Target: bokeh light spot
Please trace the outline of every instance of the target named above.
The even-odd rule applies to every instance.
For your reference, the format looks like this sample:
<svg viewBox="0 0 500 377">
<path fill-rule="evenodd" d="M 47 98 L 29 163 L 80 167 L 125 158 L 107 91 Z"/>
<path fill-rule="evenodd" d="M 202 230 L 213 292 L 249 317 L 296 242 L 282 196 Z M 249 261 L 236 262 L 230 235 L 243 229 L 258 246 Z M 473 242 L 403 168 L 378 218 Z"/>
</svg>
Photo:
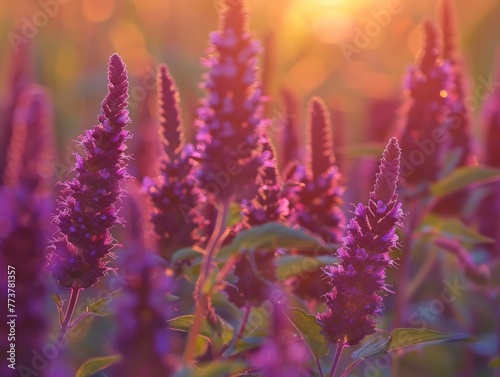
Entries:
<svg viewBox="0 0 500 377">
<path fill-rule="evenodd" d="M 314 25 L 314 31 L 318 39 L 325 43 L 334 44 L 344 41 L 348 38 L 353 25 L 350 17 L 345 13 L 332 11 L 318 16 Z"/>
</svg>

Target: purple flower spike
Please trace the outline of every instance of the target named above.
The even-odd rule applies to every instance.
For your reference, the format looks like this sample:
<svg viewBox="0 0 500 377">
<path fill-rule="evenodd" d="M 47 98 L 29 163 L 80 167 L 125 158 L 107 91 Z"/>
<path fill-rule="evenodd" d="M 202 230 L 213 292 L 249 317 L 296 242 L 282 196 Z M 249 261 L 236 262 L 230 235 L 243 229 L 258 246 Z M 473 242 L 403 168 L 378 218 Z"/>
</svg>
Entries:
<svg viewBox="0 0 500 377">
<path fill-rule="evenodd" d="M 456 43 L 457 33 L 457 26 L 455 10 L 450 0 L 443 0 L 441 6 L 441 27 L 443 34 L 443 59 L 451 64 L 453 71 L 454 87 L 451 94 L 452 103 L 448 117 L 449 141 L 447 148 L 450 152 L 457 154 L 455 167 L 458 167 L 472 164 L 474 159 L 473 150 L 471 143 L 472 138 L 471 135 L 469 114 L 465 102 L 467 95 L 465 91 L 465 82 L 463 65 L 457 51 Z"/>
<path fill-rule="evenodd" d="M 301 185 L 290 188 L 288 195 L 291 210 L 290 221 L 293 225 L 298 225 L 318 235 L 325 241 L 331 243 L 340 242 L 345 219 L 341 209 L 343 188 L 340 184 L 341 177 L 334 163 L 332 128 L 328 111 L 322 100 L 316 97 L 311 100 L 308 107 L 309 121 L 311 165 L 309 170 L 304 163 L 298 165 L 291 177 L 292 181 L 297 181 Z M 328 291 L 329 287 L 319 269 L 302 276 L 300 284 L 294 288 L 295 293 L 302 297 L 318 299 Z"/>
<path fill-rule="evenodd" d="M 102 108 L 98 118 L 99 123 L 80 137 L 80 142 L 86 151 L 85 156 L 76 155 L 75 178 L 65 182 L 55 218 L 61 235 L 51 245 L 49 268 L 61 287 L 72 288 L 89 288 L 110 269 L 105 259 L 115 245 L 110 233 L 110 228 L 120 222 L 116 203 L 122 192 L 119 184 L 128 176 L 125 169 L 127 158 L 124 153 L 126 147 L 124 143 L 131 135 L 124 129 L 130 121 L 127 110 L 128 84 L 127 74 L 124 63 L 118 55 L 114 54 L 110 58 L 108 68 L 108 93 L 102 103 Z"/>
<path fill-rule="evenodd" d="M 201 220 L 198 207 L 205 199 L 201 194 L 193 174 L 194 168 L 194 163 L 191 157 L 193 150 L 193 145 L 184 143 L 178 103 L 179 99 L 176 86 L 165 65 L 161 65 L 158 74 L 158 85 L 160 132 L 162 136 L 163 157 L 161 163 L 161 175 L 156 181 L 151 183 L 148 188 L 155 210 L 152 216 L 155 231 L 159 237 L 159 245 L 160 253 L 166 260 L 170 260 L 173 253 L 179 249 L 192 246 L 197 242 L 198 238 L 196 231 Z"/>
<path fill-rule="evenodd" d="M 333 142 L 332 129 L 329 112 L 324 103 L 320 98 L 314 97 L 309 104 L 309 125 L 311 136 L 311 167 L 313 176 L 318 177 L 328 170 L 334 163 L 333 148 Z"/>
<path fill-rule="evenodd" d="M 7 320 L 0 323 L 0 332 L 5 335 L 0 342 L 0 347 L 8 352 L 14 342 L 15 364 L 6 357 L 0 362 L 0 376 L 11 377 L 30 374 L 32 363 L 32 351 L 42 349 L 45 344 L 50 322 L 45 309 L 49 295 L 43 276 L 46 240 L 51 232 L 49 228 L 53 200 L 48 189 L 51 184 L 49 177 L 51 176 L 53 138 L 52 105 L 45 91 L 39 86 L 28 86 L 18 95 L 16 106 L 13 112 L 13 125 L 5 176 L 5 185 L 0 186 L 0 217 L 3 225 L 0 230 L 0 278 L 6 284 L 0 291 L 0 300 L 5 303 L 2 313 Z M 6 337 L 15 321 L 15 339 Z"/>
<path fill-rule="evenodd" d="M 427 21 L 424 25 L 425 42 L 419 68 L 414 67 L 409 70 L 406 81 L 406 89 L 410 92 L 411 99 L 409 103 L 403 132 L 401 138 L 401 145 L 403 153 L 402 160 L 407 169 L 404 173 L 404 177 L 409 184 L 416 185 L 436 180 L 443 166 L 443 156 L 445 145 L 442 139 L 446 138 L 447 128 L 445 123 L 450 104 L 450 94 L 453 89 L 453 72 L 450 64 L 439 60 L 440 51 L 438 47 L 438 40 L 436 28 L 431 22 Z M 437 138 L 441 139 L 440 143 L 433 142 Z"/>
<path fill-rule="evenodd" d="M 180 147 L 184 144 L 184 138 L 183 129 L 181 123 L 179 105 L 180 100 L 176 85 L 166 65 L 162 63 L 159 67 L 158 78 L 159 115 L 160 125 L 160 131 L 162 135 L 162 141 L 166 155 L 171 160 L 175 159 Z"/>
<path fill-rule="evenodd" d="M 485 136 L 482 146 L 483 153 L 483 163 L 491 167 L 500 168 L 500 89 L 498 86 L 490 95 L 484 103 L 482 111 L 482 123 Z M 500 209 L 500 182 L 492 182 L 487 185 L 489 190 L 488 194 L 484 197 L 476 213 L 480 233 L 497 240 L 497 243 L 490 243 L 482 245 L 491 255 L 496 257 L 500 256 L 500 225 L 500 220 L 498 216 Z M 496 58 L 497 69 L 494 79 L 497 83 L 500 79 L 500 52 Z"/>
<path fill-rule="evenodd" d="M 368 205 L 357 204 L 355 215 L 349 222 L 347 235 L 344 239 L 343 246 L 337 250 L 337 254 L 341 261 L 338 265 L 327 267 L 323 270 L 329 278 L 332 289 L 326 296 L 327 311 L 318 315 L 317 318 L 323 329 L 324 334 L 334 343 L 345 343 L 351 346 L 358 344 L 363 338 L 375 331 L 375 322 L 371 315 L 381 316 L 382 300 L 381 292 L 388 291 L 385 281 L 386 276 L 385 269 L 395 264 L 388 253 L 397 245 L 396 228 L 401 226 L 403 214 L 395 192 L 399 173 L 400 151 L 396 137 L 392 138 L 384 151 L 374 189 L 370 194 Z"/>
<path fill-rule="evenodd" d="M 284 195 L 276 166 L 275 153 L 269 139 L 266 137 L 263 143 L 263 155 L 266 159 L 258 180 L 260 184 L 257 196 L 250 202 L 244 201 L 242 206 L 246 221 L 240 227 L 247 228 L 253 226 L 262 225 L 268 222 L 285 222 L 288 215 L 288 201 Z M 242 309 L 249 303 L 255 306 L 260 306 L 267 299 L 271 285 L 276 279 L 276 268 L 274 251 L 260 252 L 253 254 L 245 254 L 236 264 L 234 273 L 238 279 L 234 286 L 227 286 L 226 290 L 230 301 Z"/>
<path fill-rule="evenodd" d="M 282 159 L 281 166 L 284 168 L 288 168 L 292 164 L 301 159 L 300 145 L 298 132 L 298 123 L 297 119 L 298 115 L 298 101 L 295 95 L 291 91 L 284 89 L 282 92 L 282 96 L 284 103 L 285 110 L 282 121 L 281 119 L 283 130 L 281 140 L 283 140 L 281 147 L 281 155 Z"/>
<path fill-rule="evenodd" d="M 448 168 L 456 168 L 464 166 L 476 164 L 472 143 L 470 115 L 466 105 L 466 97 L 467 97 L 463 65 L 457 50 L 455 41 L 457 33 L 456 17 L 454 8 L 449 0 L 443 0 L 441 4 L 441 27 L 443 35 L 443 59 L 450 64 L 453 70 L 453 86 L 450 95 L 450 103 L 449 112 L 445 124 L 448 134 L 447 142 L 444 145 L 445 152 L 449 155 L 448 160 L 452 161 L 453 165 Z M 462 208 L 461 204 L 467 202 L 467 197 L 469 193 L 469 189 L 463 189 L 441 199 L 434 207 L 434 211 L 440 213 L 444 214 L 461 216 Z"/>
<path fill-rule="evenodd" d="M 300 183 L 302 187 L 292 188 L 289 197 L 292 210 L 291 222 L 319 235 L 327 242 L 340 242 L 344 221 L 344 217 L 339 207 L 342 202 L 341 196 L 343 191 L 340 181 L 341 177 L 334 163 L 333 145 L 330 118 L 326 107 L 321 99 L 313 98 L 309 104 L 309 130 L 311 137 L 311 169 L 307 169 L 304 164 L 299 164 L 291 178 Z"/>
<path fill-rule="evenodd" d="M 276 166 L 275 153 L 274 149 L 267 135 L 263 142 L 263 151 L 264 165 L 258 177 L 259 188 L 256 197 L 251 201 L 243 201 L 243 211 L 247 217 L 246 221 L 250 227 L 264 224 L 268 222 L 284 222 L 289 213 L 289 203 L 284 194 L 282 187 L 282 183 Z"/>
<path fill-rule="evenodd" d="M 210 192 L 212 197 L 219 201 L 249 198 L 255 194 L 255 183 L 262 161 L 259 155 L 260 147 L 259 137 L 264 124 L 262 117 L 262 96 L 256 80 L 257 58 L 260 48 L 258 42 L 253 39 L 247 30 L 247 16 L 244 1 L 226 1 L 226 7 L 223 13 L 220 31 L 213 33 L 211 37 L 212 46 L 209 51 L 211 56 L 205 63 L 210 70 L 203 85 L 208 95 L 199 111 L 197 141 L 200 152 L 201 165 L 197 175 L 201 187 Z"/>
</svg>

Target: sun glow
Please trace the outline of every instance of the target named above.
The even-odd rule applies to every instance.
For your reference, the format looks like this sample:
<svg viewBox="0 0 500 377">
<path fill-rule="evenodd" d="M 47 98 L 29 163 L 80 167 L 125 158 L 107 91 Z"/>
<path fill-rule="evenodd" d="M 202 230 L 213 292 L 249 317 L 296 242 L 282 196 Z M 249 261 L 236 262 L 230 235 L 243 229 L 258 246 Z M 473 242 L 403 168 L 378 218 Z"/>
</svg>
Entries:
<svg viewBox="0 0 500 377">
<path fill-rule="evenodd" d="M 365 7 L 381 1 L 365 0 L 295 0 L 295 5 L 301 7 L 308 8 L 312 11 L 317 13 L 322 12 L 335 11 L 354 12 L 364 7 Z"/>
<path fill-rule="evenodd" d="M 290 23 L 290 27 L 294 27 L 300 24 L 311 30 L 320 41 L 331 44 L 336 44 L 346 40 L 352 32 L 353 28 L 359 20 L 366 16 L 366 10 L 378 10 L 377 6 L 380 7 L 379 3 L 387 5 L 381 0 L 295 0 L 289 10 L 288 21 L 295 21 Z"/>
</svg>

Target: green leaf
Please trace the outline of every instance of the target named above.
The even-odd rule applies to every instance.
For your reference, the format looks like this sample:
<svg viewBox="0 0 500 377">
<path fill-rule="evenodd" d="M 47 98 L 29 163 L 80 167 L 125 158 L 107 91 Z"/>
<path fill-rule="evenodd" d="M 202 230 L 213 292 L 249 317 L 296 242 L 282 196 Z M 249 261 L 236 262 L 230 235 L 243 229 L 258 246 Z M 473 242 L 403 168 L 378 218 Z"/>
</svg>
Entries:
<svg viewBox="0 0 500 377">
<path fill-rule="evenodd" d="M 482 235 L 473 228 L 468 226 L 459 220 L 452 218 L 447 218 L 436 215 L 429 215 L 424 220 L 422 225 L 419 230 L 419 234 L 426 236 L 443 236 L 447 238 L 451 238 L 464 243 L 495 243 L 494 239 Z"/>
<path fill-rule="evenodd" d="M 64 316 L 63 305 L 61 297 L 59 294 L 52 294 L 51 297 L 54 302 L 56 305 L 58 312 L 60 326 L 64 321 Z"/>
<path fill-rule="evenodd" d="M 376 337 L 369 339 L 364 343 L 362 347 L 357 350 L 352 354 L 352 358 L 359 359 L 364 359 L 368 357 L 375 357 L 387 353 L 391 338 L 384 338 Z"/>
<path fill-rule="evenodd" d="M 302 255 L 285 255 L 277 258 L 277 275 L 279 280 L 284 280 L 290 277 L 312 272 L 322 267 L 335 264 L 340 260 L 338 258 L 331 256 L 320 256 L 315 258 Z"/>
<path fill-rule="evenodd" d="M 112 311 L 110 311 L 108 306 L 111 301 L 112 297 L 122 290 L 124 288 L 120 288 L 113 291 L 108 295 L 107 296 L 100 299 L 91 304 L 87 307 L 87 311 L 94 314 L 95 315 L 103 317 L 107 316 L 112 314 Z"/>
<path fill-rule="evenodd" d="M 208 364 L 201 365 L 195 369 L 190 369 L 186 367 L 175 373 L 174 377 L 216 377 L 233 375 L 238 374 L 242 372 L 249 367 L 244 362 L 238 361 L 215 361 Z"/>
<path fill-rule="evenodd" d="M 200 257 L 204 254 L 204 250 L 200 248 L 196 247 L 191 247 L 193 248 L 183 248 L 176 251 L 174 253 L 171 260 L 172 264 L 179 262 L 183 262 L 182 261 L 195 259 Z"/>
<path fill-rule="evenodd" d="M 241 251 L 270 250 L 278 248 L 293 249 L 298 249 L 315 251 L 325 249 L 325 245 L 322 241 L 300 229 L 291 228 L 279 223 L 273 222 L 262 225 L 253 227 L 238 234 L 230 245 L 221 250 L 220 256 L 228 256 Z"/>
<path fill-rule="evenodd" d="M 488 366 L 491 368 L 500 368 L 500 356 L 494 358 L 489 362 Z"/>
<path fill-rule="evenodd" d="M 169 327 L 172 329 L 185 332 L 189 332 L 192 326 L 194 319 L 194 315 L 183 315 L 170 320 L 168 322 Z M 216 335 L 214 331 L 206 320 L 203 320 L 199 335 L 204 337 L 210 340 Z"/>
<path fill-rule="evenodd" d="M 430 186 L 431 191 L 434 196 L 441 197 L 457 191 L 471 184 L 481 184 L 489 181 L 500 180 L 500 170 L 487 167 L 473 166 L 466 167 L 463 167 L 456 169 L 450 174 Z"/>
<path fill-rule="evenodd" d="M 111 355 L 113 356 L 100 357 L 92 358 L 86 361 L 81 365 L 76 374 L 76 377 L 89 377 L 98 372 L 120 361 L 122 357 L 119 355 Z"/>
<path fill-rule="evenodd" d="M 204 366 L 202 364 L 200 367 L 201 370 L 197 370 L 193 376 L 194 377 L 217 377 L 233 375 L 237 373 L 243 372 L 248 366 L 244 362 L 238 361 L 216 361 Z"/>
<path fill-rule="evenodd" d="M 199 335 L 207 339 L 212 344 L 213 348 L 217 351 L 221 349 L 223 345 L 230 342 L 234 333 L 234 329 L 228 323 L 218 316 L 217 317 L 217 322 L 214 327 L 205 319 L 203 319 Z M 185 315 L 169 320 L 168 323 L 169 327 L 172 329 L 184 332 L 190 332 L 194 319 L 194 315 Z"/>
<path fill-rule="evenodd" d="M 465 340 L 471 340 L 468 335 L 460 333 L 447 333 L 439 332 L 427 329 L 405 328 L 399 328 L 392 331 L 391 335 L 387 338 L 381 339 L 375 339 L 369 342 L 352 354 L 352 358 L 364 359 L 368 357 L 377 357 L 388 353 L 389 351 L 417 346 L 424 346 L 452 341 Z"/>
<path fill-rule="evenodd" d="M 287 317 L 304 339 L 316 359 L 318 360 L 328 354 L 328 341 L 321 332 L 322 328 L 316 320 L 315 316 L 308 314 L 301 309 L 297 308 L 290 308 L 286 313 Z"/>
<path fill-rule="evenodd" d="M 227 226 L 231 227 L 238 224 L 242 221 L 243 217 L 241 212 L 241 208 L 240 204 L 236 203 L 232 203 L 230 206 L 229 211 Z"/>
</svg>

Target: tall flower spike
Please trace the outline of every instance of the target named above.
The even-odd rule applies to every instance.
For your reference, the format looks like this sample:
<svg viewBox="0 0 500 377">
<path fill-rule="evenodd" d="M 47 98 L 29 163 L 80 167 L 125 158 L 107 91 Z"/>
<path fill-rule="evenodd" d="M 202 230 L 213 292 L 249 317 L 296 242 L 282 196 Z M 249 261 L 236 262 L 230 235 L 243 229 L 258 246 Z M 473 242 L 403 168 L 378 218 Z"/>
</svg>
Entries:
<svg viewBox="0 0 500 377">
<path fill-rule="evenodd" d="M 193 246 L 197 241 L 198 236 L 195 232 L 201 220 L 198 208 L 205 198 L 197 187 L 197 183 L 194 177 L 194 163 L 191 157 L 193 149 L 192 144 L 184 144 L 179 107 L 179 98 L 176 86 L 166 66 L 161 64 L 158 73 L 158 103 L 160 131 L 163 153 L 160 170 L 160 176 L 156 181 L 147 184 L 152 201 L 155 210 L 152 215 L 152 220 L 156 234 L 159 236 L 159 247 L 160 253 L 166 260 L 170 261 L 172 254 L 178 249 Z"/>
<path fill-rule="evenodd" d="M 0 276 L 11 289 L 15 282 L 15 315 L 16 331 L 15 338 L 17 357 L 15 361 L 16 369 L 9 368 L 6 364 L 13 364 L 5 358 L 0 362 L 0 375 L 7 377 L 29 374 L 27 370 L 32 364 L 32 350 L 42 350 L 45 343 L 49 328 L 49 320 L 45 310 L 49 294 L 43 278 L 43 270 L 45 263 L 45 244 L 50 233 L 49 229 L 52 198 L 48 190 L 50 173 L 50 168 L 53 164 L 52 157 L 53 142 L 52 121 L 52 106 L 45 91 L 37 86 L 29 86 L 19 95 L 15 111 L 6 177 L 4 186 L 0 186 L 0 216 L 7 225 L 2 230 L 9 229 L 5 235 L 0 232 L 0 263 L 3 267 Z M 12 306 L 7 307 L 7 298 L 12 298 L 12 290 L 3 289 L 0 296 L 5 305 L 5 315 L 12 314 Z M 7 321 L 1 321 L 0 332 L 7 335 L 10 329 Z M 6 335 L 0 342 L 2 349 L 9 350 L 10 344 Z"/>
<path fill-rule="evenodd" d="M 300 182 L 302 187 L 294 187 L 289 194 L 290 202 L 293 212 L 291 218 L 292 223 L 299 225 L 320 236 L 327 242 L 336 242 L 340 240 L 344 221 L 344 217 L 339 208 L 342 202 L 341 196 L 343 189 L 340 185 L 340 175 L 337 168 L 333 163 L 333 145 L 328 111 L 320 99 L 314 97 L 309 104 L 310 133 L 312 161 L 314 168 L 308 169 L 303 163 L 298 166 L 293 177 L 295 181 Z"/>
<path fill-rule="evenodd" d="M 184 143 L 184 138 L 183 129 L 181 123 L 179 105 L 180 100 L 177 88 L 173 79 L 165 64 L 159 65 L 158 79 L 159 113 L 160 127 L 164 149 L 166 154 L 170 160 L 174 160 L 180 148 Z"/>
<path fill-rule="evenodd" d="M 440 6 L 442 32 L 443 36 L 443 58 L 453 63 L 456 61 L 456 24 L 455 20 L 456 16 L 452 5 L 451 0 L 442 0 Z"/>
<path fill-rule="evenodd" d="M 471 143 L 470 115 L 465 102 L 467 95 L 465 91 L 466 87 L 464 73 L 463 64 L 458 54 L 456 43 L 458 31 L 456 17 L 456 13 L 451 0 L 442 0 L 441 7 L 441 27 L 443 35 L 443 59 L 450 64 L 453 70 L 453 87 L 450 93 L 451 97 L 450 112 L 448 116 L 448 121 L 449 139 L 446 147 L 449 151 L 458 155 L 456 158 L 456 167 L 464 166 L 473 163 L 473 149 Z"/>
<path fill-rule="evenodd" d="M 448 134 L 447 142 L 444 145 L 444 149 L 448 156 L 447 160 L 452 161 L 453 165 L 447 164 L 449 169 L 475 164 L 475 158 L 472 143 L 470 115 L 465 102 L 467 97 L 463 65 L 458 52 L 455 41 L 457 32 L 456 19 L 455 11 L 450 0 L 443 0 L 441 4 L 441 27 L 443 35 L 443 59 L 450 64 L 453 70 L 453 87 L 449 94 L 450 98 L 449 112 L 445 124 Z M 436 212 L 444 214 L 461 216 L 462 208 L 462 204 L 467 202 L 467 197 L 469 190 L 466 188 L 440 199 L 433 209 Z"/>
<path fill-rule="evenodd" d="M 5 172 L 7 165 L 7 158 L 8 148 L 12 145 L 10 141 L 12 134 L 14 112 L 17 104 L 19 95 L 24 91 L 30 81 L 28 65 L 32 60 L 29 55 L 30 51 L 29 44 L 21 44 L 18 52 L 11 54 L 10 68 L 8 74 L 9 87 L 6 96 L 2 99 L 0 115 L 0 186 L 4 184 Z"/>
<path fill-rule="evenodd" d="M 197 175 L 201 187 L 212 194 L 211 197 L 221 202 L 233 199 L 241 199 L 253 197 L 256 186 L 255 181 L 262 163 L 259 153 L 260 146 L 259 139 L 264 123 L 262 119 L 262 96 L 256 80 L 257 58 L 260 48 L 258 42 L 253 40 L 247 29 L 247 14 L 243 0 L 225 0 L 226 6 L 222 14 L 221 29 L 211 35 L 212 46 L 208 52 L 212 55 L 205 63 L 210 70 L 203 85 L 208 94 L 199 111 L 198 131 L 196 136 L 200 153 L 201 165 Z"/>
<path fill-rule="evenodd" d="M 330 280 L 331 290 L 326 296 L 327 311 L 318 315 L 317 319 L 321 326 L 325 335 L 334 343 L 346 344 L 352 346 L 357 344 L 366 336 L 371 334 L 376 330 L 373 315 L 380 316 L 382 312 L 382 298 L 381 293 L 388 290 L 386 283 L 386 267 L 395 265 L 389 254 L 396 245 L 398 238 L 395 233 L 396 228 L 401 226 L 403 214 L 395 192 L 399 175 L 400 149 L 396 138 L 392 138 L 384 151 L 374 188 L 369 197 L 368 205 L 358 204 L 354 214 L 348 225 L 348 231 L 342 246 L 336 251 L 341 263 L 327 267 L 323 270 Z"/>
<path fill-rule="evenodd" d="M 33 192 L 39 189 L 46 192 L 52 185 L 48 178 L 52 176 L 54 139 L 53 130 L 53 116 L 52 103 L 46 91 L 42 88 L 35 85 L 26 87 L 19 96 L 13 118 L 13 125 L 12 134 L 8 151 L 8 159 L 5 172 L 4 180 L 8 186 L 19 185 Z"/>
<path fill-rule="evenodd" d="M 288 215 L 288 201 L 284 195 L 276 166 L 275 153 L 269 139 L 266 137 L 263 143 L 264 155 L 266 159 L 264 167 L 259 176 L 260 186 L 256 197 L 251 201 L 244 201 L 242 206 L 245 217 L 245 221 L 241 228 L 262 225 L 268 222 L 285 222 Z M 260 306 L 268 297 L 272 282 L 276 281 L 275 251 L 261 251 L 256 253 L 248 253 L 241 257 L 235 266 L 235 274 L 238 280 L 233 286 L 227 286 L 226 290 L 230 301 L 242 309 L 249 303 L 255 306 Z"/>
<path fill-rule="evenodd" d="M 453 78 L 451 66 L 448 62 L 442 63 L 439 59 L 439 53 L 437 31 L 432 23 L 428 21 L 424 23 L 424 46 L 419 68 L 411 68 L 408 73 L 406 81 L 406 87 L 412 99 L 408 102 L 408 108 L 401 138 L 404 165 L 412 167 L 407 171 L 403 172 L 407 182 L 412 185 L 418 185 L 436 180 L 443 167 L 444 142 L 438 143 L 432 141 L 436 138 L 435 133 L 442 136 L 446 135 L 447 129 L 446 118 L 449 112 L 450 98 L 449 94 L 453 87 Z M 426 148 L 426 153 L 422 152 L 421 146 L 432 143 L 432 147 Z"/>
<path fill-rule="evenodd" d="M 153 91 L 148 90 L 143 100 L 138 104 L 134 121 L 134 128 L 130 131 L 134 133 L 134 140 L 129 147 L 130 147 L 135 158 L 131 161 L 128 169 L 130 174 L 136 178 L 138 182 L 142 182 L 147 177 L 155 177 L 159 175 L 159 164 L 158 157 L 160 153 L 160 141 L 158 137 L 157 116 L 151 109 L 152 105 L 156 102 L 156 97 Z"/>
<path fill-rule="evenodd" d="M 484 129 L 485 136 L 482 149 L 484 152 L 483 161 L 486 165 L 500 169 L 500 88 L 497 87 L 484 103 L 482 111 L 482 122 Z M 488 184 L 489 193 L 482 201 L 477 210 L 477 216 L 480 233 L 497 240 L 497 243 L 490 243 L 482 245 L 494 258 L 500 256 L 500 226 L 500 220 L 497 215 L 500 210 L 500 182 L 493 182 Z M 495 81 L 500 81 L 500 50 L 496 58 L 497 69 Z"/>
<path fill-rule="evenodd" d="M 115 245 L 109 230 L 119 222 L 117 202 L 122 192 L 119 184 L 127 177 L 126 169 L 125 140 L 131 137 L 129 132 L 124 129 L 130 121 L 127 108 L 128 86 L 127 74 L 124 63 L 118 55 L 114 54 L 110 58 L 108 68 L 108 93 L 103 102 L 97 125 L 80 136 L 80 142 L 85 150 L 85 156 L 76 155 L 75 178 L 65 182 L 55 218 L 59 231 L 59 237 L 52 242 L 49 264 L 49 269 L 60 285 L 67 288 L 88 288 L 95 284 L 109 269 L 106 259 Z"/>
<path fill-rule="evenodd" d="M 324 102 L 319 97 L 315 97 L 310 101 L 308 110 L 309 116 L 309 126 L 311 137 L 311 166 L 313 177 L 319 177 L 325 172 L 334 164 L 333 147 L 332 127 L 329 113 Z"/>
<path fill-rule="evenodd" d="M 325 242 L 332 243 L 340 242 L 345 220 L 341 209 L 343 188 L 340 184 L 341 177 L 336 166 L 334 164 L 332 135 L 330 119 L 325 104 L 318 98 L 313 98 L 309 104 L 309 129 L 311 145 L 309 149 L 311 153 L 311 169 L 307 168 L 305 164 L 298 165 L 291 179 L 301 184 L 290 187 L 287 193 L 290 203 L 291 212 L 290 217 L 291 224 L 300 226 L 320 236 Z M 301 284 L 295 287 L 295 293 L 305 298 L 319 299 L 329 288 L 319 269 L 301 277 Z"/>
<path fill-rule="evenodd" d="M 288 168 L 291 164 L 301 160 L 299 148 L 301 147 L 299 141 L 297 118 L 298 114 L 298 106 L 297 99 L 294 94 L 285 89 L 282 92 L 282 96 L 284 103 L 284 109 L 285 111 L 283 115 L 282 124 L 283 129 L 281 139 L 283 141 L 280 147 L 282 152 L 281 153 L 282 159 L 281 166 L 284 168 Z"/>
</svg>

